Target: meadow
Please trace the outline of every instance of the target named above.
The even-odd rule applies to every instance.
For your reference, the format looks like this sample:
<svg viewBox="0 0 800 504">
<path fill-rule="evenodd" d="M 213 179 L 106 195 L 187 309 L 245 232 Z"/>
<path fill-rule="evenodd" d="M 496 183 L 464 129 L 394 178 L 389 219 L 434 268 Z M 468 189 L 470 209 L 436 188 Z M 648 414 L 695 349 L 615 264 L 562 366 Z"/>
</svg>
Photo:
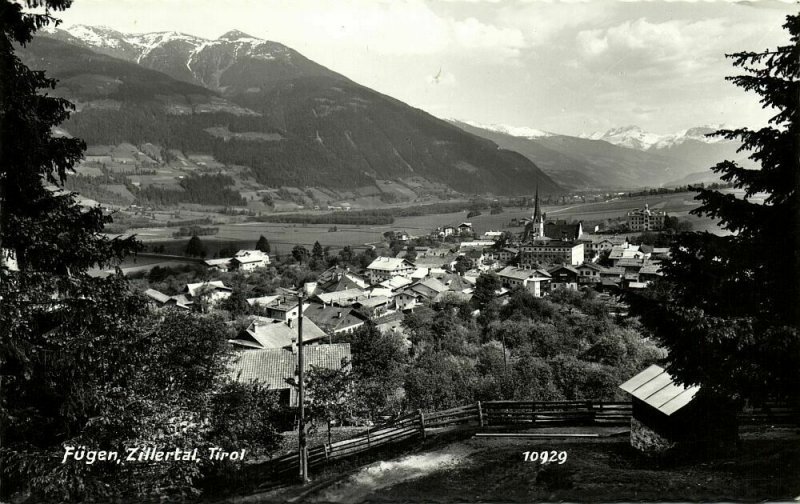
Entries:
<svg viewBox="0 0 800 504">
<path fill-rule="evenodd" d="M 310 247 L 316 242 L 336 249 L 346 246 L 362 247 L 381 242 L 386 231 L 405 231 L 413 236 L 427 235 L 439 226 L 455 226 L 468 220 L 479 235 L 490 230 L 498 231 L 505 230 L 520 232 L 522 227 L 508 227 L 512 219 L 531 218 L 532 208 L 507 207 L 502 213 L 493 215 L 487 210 L 480 215 L 467 219 L 467 211 L 419 216 L 394 218 L 394 224 L 378 225 L 337 225 L 335 232 L 328 231 L 334 226 L 326 225 L 249 222 L 214 223 L 220 229 L 217 235 L 202 238 L 209 248 L 211 256 L 215 250 L 233 243 L 247 247 L 262 235 L 266 236 L 272 245 L 274 253 L 289 253 L 292 247 L 297 244 Z M 665 211 L 671 216 L 689 220 L 697 231 L 709 231 L 719 234 L 725 233 L 712 220 L 689 215 L 689 211 L 697 207 L 699 203 L 693 199 L 694 193 L 673 194 L 616 198 L 605 202 L 578 203 L 558 206 L 544 206 L 543 210 L 549 219 L 597 223 L 607 220 L 624 219 L 627 212 L 649 204 L 650 208 Z M 186 242 L 186 238 L 172 239 L 173 227 L 148 227 L 131 229 L 144 244 L 165 244 L 173 250 Z"/>
</svg>

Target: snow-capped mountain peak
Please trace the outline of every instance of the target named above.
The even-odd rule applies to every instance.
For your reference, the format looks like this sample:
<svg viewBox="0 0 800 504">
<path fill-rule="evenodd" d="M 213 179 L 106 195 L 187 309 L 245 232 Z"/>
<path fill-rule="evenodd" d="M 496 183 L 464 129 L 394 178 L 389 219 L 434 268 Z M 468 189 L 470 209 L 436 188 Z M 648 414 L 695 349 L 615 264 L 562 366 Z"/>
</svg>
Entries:
<svg viewBox="0 0 800 504">
<path fill-rule="evenodd" d="M 530 139 L 542 137 L 554 136 L 556 134 L 538 129 L 522 126 L 515 126 L 500 124 L 485 124 L 473 121 L 453 119 L 453 121 L 461 122 L 471 126 L 512 136 L 526 138 Z"/>
<path fill-rule="evenodd" d="M 710 125 L 691 128 L 671 134 L 658 134 L 644 131 L 639 126 L 628 126 L 609 129 L 608 131 L 581 135 L 581 137 L 596 140 L 602 140 L 617 145 L 638 150 L 657 150 L 671 147 L 682 144 L 687 141 L 692 141 L 711 144 L 715 143 L 726 142 L 726 139 L 719 137 L 707 137 L 706 134 L 714 132 L 723 127 L 722 125 Z"/>
</svg>

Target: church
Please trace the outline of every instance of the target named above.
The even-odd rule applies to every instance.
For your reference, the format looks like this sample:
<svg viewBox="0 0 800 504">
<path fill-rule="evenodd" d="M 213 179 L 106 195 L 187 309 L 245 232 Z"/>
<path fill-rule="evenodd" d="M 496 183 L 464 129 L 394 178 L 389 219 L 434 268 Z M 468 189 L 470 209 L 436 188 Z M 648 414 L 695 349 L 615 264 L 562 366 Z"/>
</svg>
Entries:
<svg viewBox="0 0 800 504">
<path fill-rule="evenodd" d="M 534 212 L 531 220 L 525 227 L 522 237 L 522 242 L 525 243 L 536 240 L 551 240 L 572 241 L 579 240 L 583 235 L 582 222 L 570 223 L 564 220 L 550 221 L 546 221 L 546 214 L 542 213 L 540 205 L 538 185 L 535 194 Z"/>
</svg>

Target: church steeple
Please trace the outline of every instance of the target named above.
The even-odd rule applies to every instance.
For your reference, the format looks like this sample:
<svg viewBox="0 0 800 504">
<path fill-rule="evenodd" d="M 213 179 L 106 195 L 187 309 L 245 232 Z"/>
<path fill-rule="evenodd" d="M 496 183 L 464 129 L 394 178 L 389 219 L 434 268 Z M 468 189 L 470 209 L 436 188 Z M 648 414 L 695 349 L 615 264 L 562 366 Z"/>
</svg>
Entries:
<svg viewBox="0 0 800 504">
<path fill-rule="evenodd" d="M 533 218 L 533 222 L 536 223 L 542 222 L 543 218 L 540 206 L 539 198 L 538 183 L 535 192 L 535 204 Z"/>
</svg>

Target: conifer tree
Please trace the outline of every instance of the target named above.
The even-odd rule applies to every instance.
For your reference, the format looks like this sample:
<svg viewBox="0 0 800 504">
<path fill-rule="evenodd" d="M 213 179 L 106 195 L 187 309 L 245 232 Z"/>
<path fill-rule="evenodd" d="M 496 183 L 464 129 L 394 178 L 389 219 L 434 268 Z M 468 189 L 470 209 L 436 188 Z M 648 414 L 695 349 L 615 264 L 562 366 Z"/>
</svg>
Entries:
<svg viewBox="0 0 800 504">
<path fill-rule="evenodd" d="M 271 253 L 270 252 L 270 245 L 266 237 L 262 235 L 261 235 L 258 240 L 256 244 L 256 249 L 267 254 Z"/>
<path fill-rule="evenodd" d="M 790 35 L 790 44 L 762 52 L 741 52 L 730 55 L 734 66 L 743 70 L 744 74 L 727 78 L 736 85 L 759 95 L 762 106 L 776 112 L 765 127 L 755 130 L 744 128 L 717 131 L 714 135 L 739 142 L 761 169 L 746 169 L 731 161 L 720 162 L 712 169 L 744 194 L 705 188 L 699 189 L 697 198 L 702 204 L 692 213 L 714 219 L 731 234 L 720 236 L 707 232 L 682 233 L 672 248 L 672 258 L 664 264 L 665 281 L 643 298 L 633 298 L 635 307 L 669 350 L 668 370 L 684 383 L 699 384 L 708 392 L 732 400 L 797 399 L 800 389 L 800 283 L 800 161 L 800 121 L 798 115 L 800 96 L 800 16 L 788 16 L 784 27 Z"/>
</svg>

